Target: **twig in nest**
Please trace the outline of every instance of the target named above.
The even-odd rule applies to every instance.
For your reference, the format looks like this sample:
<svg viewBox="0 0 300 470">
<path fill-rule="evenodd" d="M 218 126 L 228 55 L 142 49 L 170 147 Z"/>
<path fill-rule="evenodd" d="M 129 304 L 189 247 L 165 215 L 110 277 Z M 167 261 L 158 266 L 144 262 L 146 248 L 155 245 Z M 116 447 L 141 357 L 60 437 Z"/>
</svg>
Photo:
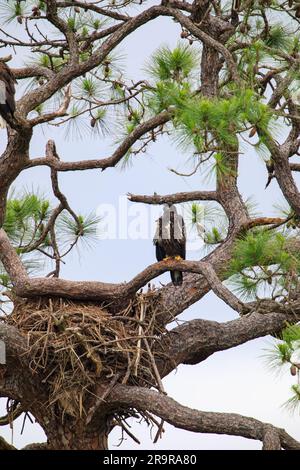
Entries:
<svg viewBox="0 0 300 470">
<path fill-rule="evenodd" d="M 103 402 L 109 394 L 117 382 L 120 377 L 120 374 L 116 374 L 112 379 L 111 381 L 102 395 L 97 399 L 95 404 L 94 405 L 90 410 L 88 413 L 86 420 L 86 425 L 88 425 L 91 421 L 94 415 L 98 408 Z"/>
<path fill-rule="evenodd" d="M 140 445 L 141 443 L 136 436 L 132 433 L 121 419 L 117 418 L 115 418 L 118 424 L 126 434 L 138 444 Z"/>
<path fill-rule="evenodd" d="M 146 337 L 143 338 L 143 339 L 145 343 L 147 351 L 149 355 L 151 363 L 157 382 L 160 393 L 161 392 L 165 394 L 166 394 L 159 372 L 156 365 L 155 360 L 149 345 L 148 341 Z"/>
<path fill-rule="evenodd" d="M 164 420 L 162 419 L 158 427 L 158 428 L 157 432 L 153 441 L 154 445 L 158 440 L 160 438 L 162 438 L 162 435 L 164 431 L 163 424 L 164 426 Z"/>
<path fill-rule="evenodd" d="M 129 378 L 131 373 L 132 365 L 131 361 L 130 354 L 131 353 L 127 352 L 127 359 L 128 363 L 127 368 L 125 375 L 122 380 L 122 384 L 126 384 Z"/>
<path fill-rule="evenodd" d="M 138 329 L 138 336 L 140 336 L 141 337 L 143 333 L 143 329 L 142 324 L 145 318 L 146 306 L 144 301 L 142 301 L 140 307 L 140 315 L 139 319 L 140 323 Z M 137 352 L 135 361 L 134 365 L 134 369 L 133 373 L 136 377 L 138 373 L 138 368 L 141 356 L 141 338 L 140 338 L 137 343 Z"/>
<path fill-rule="evenodd" d="M 25 412 L 24 416 L 21 430 L 20 434 L 22 435 L 25 427 L 26 421 L 27 417 L 31 423 L 32 425 L 33 423 L 33 421 L 28 412 Z"/>
<path fill-rule="evenodd" d="M 145 337 L 144 340 L 148 354 L 149 354 L 151 362 L 154 372 L 159 388 L 159 389 L 162 393 L 166 394 L 159 372 L 157 368 L 155 360 L 149 345 L 148 341 Z M 158 429 L 154 439 L 154 445 L 158 440 L 158 439 L 162 437 L 162 433 L 164 432 L 163 426 L 164 424 L 164 420 L 162 419 L 158 427 Z"/>
</svg>

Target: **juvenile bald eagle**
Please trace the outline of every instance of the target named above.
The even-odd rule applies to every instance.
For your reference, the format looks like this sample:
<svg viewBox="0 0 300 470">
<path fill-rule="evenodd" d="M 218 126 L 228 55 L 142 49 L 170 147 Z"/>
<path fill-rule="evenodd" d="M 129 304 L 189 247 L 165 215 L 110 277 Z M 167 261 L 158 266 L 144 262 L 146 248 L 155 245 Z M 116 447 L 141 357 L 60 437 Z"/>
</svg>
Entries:
<svg viewBox="0 0 300 470">
<path fill-rule="evenodd" d="M 14 115 L 15 109 L 15 86 L 16 80 L 10 69 L 6 64 L 6 63 L 0 60 L 0 128 L 5 128 L 7 123 L 11 121 Z"/>
<path fill-rule="evenodd" d="M 169 206 L 165 204 L 163 215 L 158 220 L 155 235 L 153 241 L 156 248 L 156 257 L 159 262 L 169 257 L 185 259 L 186 255 L 186 247 L 185 226 L 183 217 L 178 214 L 174 205 Z M 172 281 L 175 286 L 181 285 L 183 280 L 182 272 L 178 271 L 170 271 Z"/>
</svg>

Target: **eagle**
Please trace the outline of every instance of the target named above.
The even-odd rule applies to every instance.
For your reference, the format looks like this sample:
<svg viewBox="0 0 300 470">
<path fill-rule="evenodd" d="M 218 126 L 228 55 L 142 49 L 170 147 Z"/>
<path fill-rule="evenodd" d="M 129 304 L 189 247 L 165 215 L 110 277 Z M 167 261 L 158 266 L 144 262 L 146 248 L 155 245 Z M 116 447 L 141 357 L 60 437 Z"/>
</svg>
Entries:
<svg viewBox="0 0 300 470">
<path fill-rule="evenodd" d="M 157 226 L 153 241 L 156 248 L 156 256 L 158 262 L 168 258 L 185 259 L 186 255 L 186 245 L 185 226 L 183 217 L 178 214 L 174 205 L 165 205 L 164 208 L 163 214 L 157 221 Z M 170 274 L 174 286 L 178 286 L 182 284 L 183 278 L 182 272 L 178 271 L 171 271 Z"/>
<path fill-rule="evenodd" d="M 5 128 L 8 122 L 9 124 L 14 116 L 15 108 L 15 85 L 16 81 L 14 76 L 10 69 L 5 62 L 0 60 L 0 128 Z"/>
</svg>

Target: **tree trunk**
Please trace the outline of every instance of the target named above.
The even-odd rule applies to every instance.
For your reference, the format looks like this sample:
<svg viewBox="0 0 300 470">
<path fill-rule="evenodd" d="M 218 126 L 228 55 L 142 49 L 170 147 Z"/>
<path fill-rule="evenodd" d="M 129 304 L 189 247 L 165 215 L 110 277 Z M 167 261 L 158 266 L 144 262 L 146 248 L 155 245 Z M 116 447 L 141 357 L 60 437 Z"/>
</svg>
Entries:
<svg viewBox="0 0 300 470">
<path fill-rule="evenodd" d="M 77 420 L 71 423 L 61 422 L 57 420 L 56 424 L 45 430 L 48 438 L 48 448 L 51 450 L 108 450 L 108 440 L 109 428 L 106 421 L 99 424 L 96 429 L 95 426 L 91 427 L 86 425 L 84 420 L 79 421 Z"/>
<path fill-rule="evenodd" d="M 201 92 L 204 96 L 212 98 L 216 96 L 218 88 L 219 72 L 222 66 L 222 63 L 219 59 L 219 55 L 217 51 L 211 47 L 204 44 L 203 47 L 203 51 L 201 63 Z"/>
</svg>

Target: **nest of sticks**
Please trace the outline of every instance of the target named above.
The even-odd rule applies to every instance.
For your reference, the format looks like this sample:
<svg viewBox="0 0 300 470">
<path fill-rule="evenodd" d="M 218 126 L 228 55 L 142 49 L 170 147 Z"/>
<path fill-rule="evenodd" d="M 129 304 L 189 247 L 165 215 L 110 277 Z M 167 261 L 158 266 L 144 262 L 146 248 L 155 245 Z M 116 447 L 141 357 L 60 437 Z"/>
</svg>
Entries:
<svg viewBox="0 0 300 470">
<path fill-rule="evenodd" d="M 162 385 L 156 363 L 158 359 L 165 359 L 162 344 L 166 331 L 157 320 L 159 313 L 158 306 L 152 291 L 140 293 L 131 301 L 126 309 L 117 315 L 111 315 L 108 309 L 98 303 L 69 301 L 65 299 L 51 298 L 41 298 L 37 300 L 22 300 L 15 302 L 13 311 L 5 320 L 17 327 L 20 332 L 26 335 L 28 343 L 28 353 L 32 370 L 39 373 L 49 389 L 49 405 L 58 404 L 63 411 L 74 417 L 80 417 L 86 412 L 85 405 L 87 397 L 92 395 L 96 382 L 110 383 L 113 377 L 120 383 L 162 389 Z M 159 352 L 152 352 L 159 338 Z"/>
</svg>

